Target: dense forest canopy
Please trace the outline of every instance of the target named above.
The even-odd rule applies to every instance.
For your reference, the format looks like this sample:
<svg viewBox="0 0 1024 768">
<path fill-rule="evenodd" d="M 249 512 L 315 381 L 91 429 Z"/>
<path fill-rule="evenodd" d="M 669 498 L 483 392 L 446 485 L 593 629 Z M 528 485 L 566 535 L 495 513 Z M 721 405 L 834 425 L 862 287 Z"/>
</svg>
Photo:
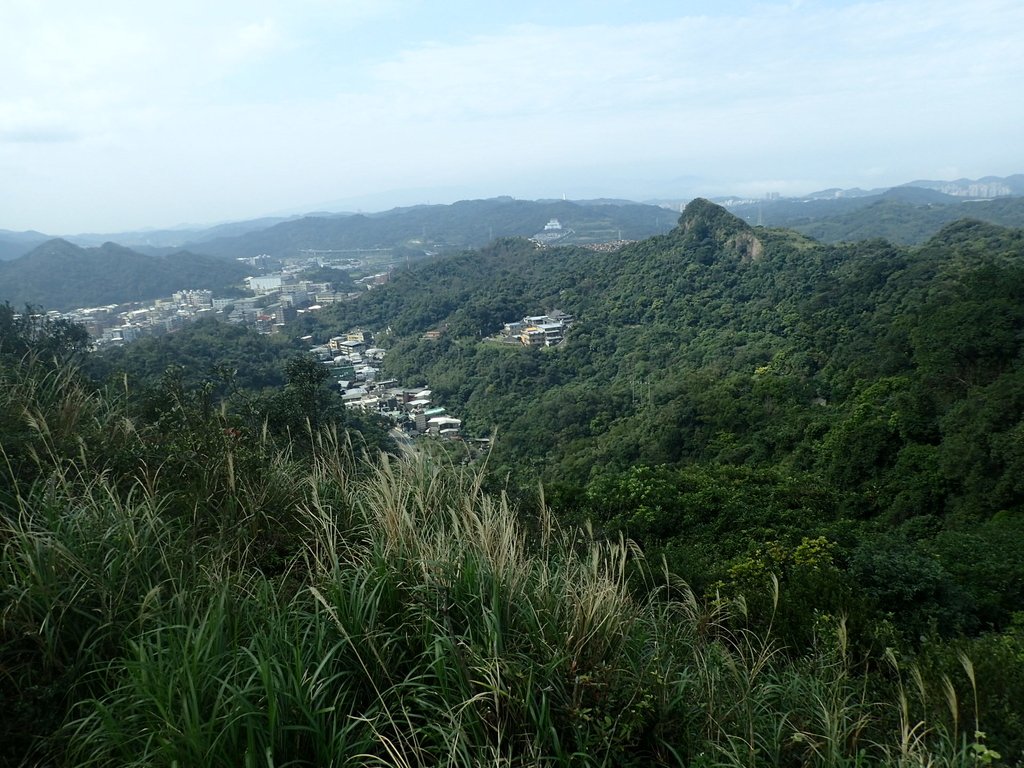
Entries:
<svg viewBox="0 0 1024 768">
<path fill-rule="evenodd" d="M 390 330 L 393 343 L 387 366 L 396 376 L 426 379 L 483 434 L 498 428 L 510 463 L 533 460 L 552 478 L 586 481 L 587 474 L 635 464 L 680 464 L 695 460 L 765 463 L 818 471 L 851 455 L 838 436 L 860 400 L 883 388 L 910 400 L 933 430 L 954 428 L 950 414 L 982 388 L 1006 386 L 1019 366 L 1021 232 L 968 221 L 950 225 L 920 248 L 898 248 L 880 240 L 828 247 L 783 230 L 753 229 L 715 205 L 692 203 L 675 231 L 604 255 L 576 249 L 537 249 L 524 241 L 504 240 L 488 248 L 397 274 L 391 284 L 354 303 L 339 305 L 307 319 L 301 329 L 325 336 L 357 323 Z M 562 347 L 539 352 L 480 343 L 507 321 L 555 306 L 577 317 L 570 337 Z M 922 432 L 901 435 L 890 459 L 897 460 L 900 449 L 944 441 L 921 425 Z M 420 339 L 424 330 L 445 327 L 440 341 Z M 864 474 L 882 471 L 865 457 Z"/>
</svg>

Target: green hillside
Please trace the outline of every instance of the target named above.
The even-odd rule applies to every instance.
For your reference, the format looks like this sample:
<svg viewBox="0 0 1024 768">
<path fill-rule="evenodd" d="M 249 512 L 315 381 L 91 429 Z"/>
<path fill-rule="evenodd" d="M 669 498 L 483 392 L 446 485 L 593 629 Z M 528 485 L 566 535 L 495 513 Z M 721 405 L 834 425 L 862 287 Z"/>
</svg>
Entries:
<svg viewBox="0 0 1024 768">
<path fill-rule="evenodd" d="M 793 225 L 794 229 L 825 242 L 855 241 L 879 237 L 900 244 L 921 244 L 936 234 L 943 226 L 965 217 L 1009 227 L 1024 227 L 1024 197 L 950 204 L 917 204 L 896 199 L 886 199 L 854 212 Z"/>
<path fill-rule="evenodd" d="M 878 238 L 905 245 L 920 244 L 934 235 L 946 224 L 968 217 L 1007 227 L 1024 227 L 1024 196 L 1005 197 L 988 200 L 965 200 L 932 190 L 903 186 L 873 195 L 805 200 L 784 200 L 730 205 L 730 210 L 748 223 L 790 228 L 824 242 L 850 242 Z"/>
<path fill-rule="evenodd" d="M 61 239 L 55 239 L 42 244 L 23 256 L 0 264 L 0 301 L 7 301 L 15 305 L 31 304 L 49 309 L 63 309 L 138 301 L 166 296 L 178 290 L 202 287 L 216 289 L 239 283 L 248 273 L 247 268 L 232 261 L 183 251 L 161 257 L 147 256 L 110 242 L 97 248 L 81 248 Z"/>
<path fill-rule="evenodd" d="M 0 230 L 0 262 L 16 258 L 27 253 L 50 238 L 38 232 L 12 232 L 5 230 Z"/>
<path fill-rule="evenodd" d="M 927 348 L 963 343 L 939 319 L 962 302 L 1005 314 L 1008 337 L 993 341 L 994 326 L 982 323 L 972 347 L 987 350 L 977 384 L 1011 374 L 1015 367 L 1020 233 L 978 223 L 953 223 L 920 248 L 901 248 L 879 241 L 827 247 L 788 231 L 755 230 L 718 207 L 699 200 L 689 206 L 677 230 L 606 255 L 570 249 L 536 252 L 529 243 L 514 240 L 396 275 L 392 284 L 354 303 L 322 312 L 323 334 L 356 322 L 391 328 L 396 338 L 388 366 L 399 376 L 421 375 L 466 412 L 471 425 L 484 433 L 497 426 L 506 444 L 521 442 L 553 474 L 582 477 L 584 468 L 727 459 L 812 464 L 801 430 L 819 431 L 863 382 L 905 376 L 913 382 L 930 374 Z M 477 343 L 507 320 L 556 306 L 578 318 L 565 346 L 541 354 Z M 968 393 L 943 379 L 940 389 L 928 378 L 933 408 Z M 966 295 L 932 308 L 936 293 L 954 285 Z M 422 331 L 445 324 L 449 331 L 439 343 L 419 340 Z M 571 413 L 564 434 L 539 414 Z M 640 382 L 645 387 L 642 403 L 635 393 Z M 723 399 L 731 402 L 727 413 L 717 408 Z M 510 382 L 513 388 L 494 387 L 495 381 Z M 525 435 L 535 423 L 542 434 Z"/>
<path fill-rule="evenodd" d="M 564 201 L 527 201 L 508 198 L 457 202 L 451 205 L 428 205 L 397 209 L 377 214 L 312 217 L 282 223 L 264 230 L 235 237 L 209 240 L 195 246 L 200 252 L 239 258 L 264 253 L 274 256 L 296 256 L 301 249 L 358 249 L 411 246 L 421 252 L 426 249 L 479 247 L 496 238 L 512 236 L 528 237 L 542 230 L 551 218 L 558 218 L 565 229 L 575 229 L 577 242 L 641 238 L 671 228 L 673 214 L 658 207 L 638 204 L 595 204 Z"/>
</svg>

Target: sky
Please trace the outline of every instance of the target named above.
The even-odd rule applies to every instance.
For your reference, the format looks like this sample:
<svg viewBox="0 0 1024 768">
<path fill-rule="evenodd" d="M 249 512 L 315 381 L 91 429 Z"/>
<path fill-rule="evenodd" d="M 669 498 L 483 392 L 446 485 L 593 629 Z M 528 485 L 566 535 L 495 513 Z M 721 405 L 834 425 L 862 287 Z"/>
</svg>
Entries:
<svg viewBox="0 0 1024 768">
<path fill-rule="evenodd" d="M 319 210 L 384 210 L 395 206 L 486 197 L 676 199 L 721 195 L 803 194 L 828 187 L 881 187 L 917 180 L 1024 173 L 1024 4 L 1019 0 L 747 1 L 518 0 L 514 3 L 410 0 L 0 0 L 0 229 L 66 234 L 199 224 Z"/>
</svg>

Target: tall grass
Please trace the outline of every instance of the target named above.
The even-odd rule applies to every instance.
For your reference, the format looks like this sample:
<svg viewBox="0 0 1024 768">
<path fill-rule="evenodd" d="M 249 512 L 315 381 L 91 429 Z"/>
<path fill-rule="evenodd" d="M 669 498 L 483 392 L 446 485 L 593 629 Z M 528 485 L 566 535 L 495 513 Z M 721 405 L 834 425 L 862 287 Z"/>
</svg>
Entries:
<svg viewBox="0 0 1024 768">
<path fill-rule="evenodd" d="M 629 541 L 597 541 L 586 529 L 560 529 L 545 510 L 517 510 L 506 497 L 485 494 L 480 473 L 423 459 L 359 458 L 342 433 L 312 435 L 312 459 L 302 462 L 259 442 L 247 448 L 217 437 L 217 424 L 206 436 L 219 455 L 168 455 L 116 476 L 109 462 L 93 460 L 88 445 L 52 458 L 1 512 L 0 659 L 7 735 L 4 760 L 73 765 L 647 766 L 652 765 L 759 766 L 974 765 L 956 718 L 925 721 L 920 698 L 939 696 L 909 671 L 883 664 L 868 673 L 851 669 L 841 622 L 804 653 L 778 647 L 770 633 L 749 631 L 739 606 L 721 601 L 706 603 L 654 566 Z M 49 435 L 49 408 L 37 410 L 35 432 Z"/>
</svg>

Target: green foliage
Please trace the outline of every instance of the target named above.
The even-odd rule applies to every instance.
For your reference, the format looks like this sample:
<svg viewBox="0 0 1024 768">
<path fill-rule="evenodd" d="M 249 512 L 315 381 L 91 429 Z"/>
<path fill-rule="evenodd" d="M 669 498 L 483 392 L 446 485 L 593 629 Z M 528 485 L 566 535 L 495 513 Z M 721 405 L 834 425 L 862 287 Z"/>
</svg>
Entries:
<svg viewBox="0 0 1024 768">
<path fill-rule="evenodd" d="M 300 275 L 301 279 L 307 280 L 313 282 L 324 282 L 331 283 L 333 287 L 336 291 L 350 290 L 355 288 L 355 284 L 348 273 L 342 270 L 330 267 L 319 267 L 305 270 Z"/>
<path fill-rule="evenodd" d="M 49 362 L 54 360 L 65 361 L 81 356 L 89 347 L 89 336 L 84 328 L 67 320 L 47 316 L 39 309 L 27 304 L 22 312 L 18 312 L 8 302 L 0 305 L 0 357 L 6 361 L 19 361 L 29 356 Z"/>
<path fill-rule="evenodd" d="M 123 446 L 124 431 L 114 415 L 121 409 L 117 396 L 101 399 L 74 366 L 88 347 L 88 336 L 84 329 L 64 320 L 55 320 L 36 314 L 27 306 L 24 313 L 15 313 L 8 304 L 0 307 L 0 468 L 0 503 L 12 503 L 21 487 L 28 487 L 40 477 L 59 467 L 84 444 L 106 442 L 108 456 L 117 456 Z"/>
<path fill-rule="evenodd" d="M 538 253 L 515 241 L 411 269 L 383 289 L 324 316 L 323 337 L 350 325 L 390 326 L 388 372 L 407 382 L 424 383 L 478 435 L 498 434 L 489 462 L 495 488 L 519 490 L 528 499 L 539 476 L 547 485 L 547 497 L 561 519 L 593 524 L 600 534 L 629 536 L 703 593 L 740 594 L 776 581 L 783 600 L 748 599 L 751 626 L 773 628 L 785 644 L 802 648 L 825 623 L 845 614 L 859 655 L 895 645 L 911 650 L 1005 628 L 1013 612 L 1023 610 L 1014 527 L 1024 504 L 1022 431 L 1022 233 L 970 220 L 947 225 L 920 248 L 901 248 L 880 240 L 826 247 L 786 231 L 751 229 L 704 201 L 688 207 L 676 231 L 605 255 L 564 248 Z M 578 318 L 566 342 L 557 349 L 533 351 L 480 342 L 499 322 L 556 305 Z M 832 563 L 825 569 L 796 564 L 795 551 L 818 540 L 827 541 Z M 447 327 L 440 342 L 419 339 L 423 330 Z"/>
<path fill-rule="evenodd" d="M 632 545 L 600 543 L 577 529 L 557 527 L 542 509 L 532 538 L 506 499 L 484 495 L 478 475 L 420 461 L 362 464 L 327 440 L 319 459 L 303 467 L 284 457 L 234 472 L 237 489 L 263 483 L 261 475 L 306 473 L 287 486 L 293 527 L 304 532 L 284 552 L 287 568 L 273 570 L 253 538 L 254 531 L 283 523 L 268 513 L 261 494 L 240 493 L 238 519 L 207 534 L 162 502 L 174 484 L 153 477 L 124 493 L 104 480 L 83 483 L 89 461 L 20 497 L 18 513 L 1 521 L 6 555 L 0 566 L 0 588 L 7 599 L 0 627 L 0 655 L 4 668 L 4 759 L 88 765 L 386 764 L 631 765 L 747 764 L 756 753 L 783 762 L 833 766 L 857 760 L 891 763 L 895 756 L 967 766 L 942 718 L 914 721 L 914 739 L 900 741 L 898 699 L 865 697 L 859 679 L 842 661 L 842 646 L 826 640 L 799 665 L 779 653 L 770 637 L 752 632 L 723 606 L 705 605 L 679 584 L 654 585 L 638 598 L 633 580 L 643 559 Z"/>
<path fill-rule="evenodd" d="M 158 384 L 168 367 L 175 366 L 182 370 L 183 382 L 186 387 L 194 387 L 207 380 L 223 378 L 226 373 L 237 388 L 259 392 L 266 389 L 276 389 L 285 383 L 284 366 L 290 356 L 294 354 L 294 347 L 278 336 L 266 336 L 244 326 L 220 322 L 213 318 L 206 318 L 192 323 L 173 333 L 155 337 L 146 337 L 127 345 L 106 350 L 87 361 L 87 370 L 95 379 L 115 378 L 127 375 L 132 383 L 149 388 Z"/>
<path fill-rule="evenodd" d="M 340 400 L 325 387 L 331 375 L 327 368 L 310 355 L 294 355 L 285 365 L 286 386 L 266 398 L 259 408 L 263 420 L 272 431 L 279 434 L 287 434 L 297 437 L 303 435 L 315 435 L 327 424 L 341 425 L 344 419 L 344 408 Z"/>
<path fill-rule="evenodd" d="M 389 286 L 321 314 L 317 335 L 324 338 L 356 324 L 391 330 L 387 371 L 402 380 L 428 383 L 473 433 L 499 435 L 491 464 L 525 486 L 539 473 L 545 480 L 585 484 L 592 476 L 633 466 L 716 462 L 815 473 L 844 492 L 839 509 L 848 515 L 899 522 L 921 516 L 973 515 L 983 517 L 1021 505 L 1019 439 L 1021 334 L 1024 327 L 1020 234 L 972 221 L 949 225 L 920 249 L 900 249 L 880 240 L 827 248 L 786 232 L 752 230 L 717 207 L 699 200 L 688 208 L 676 230 L 608 255 L 567 249 L 536 252 L 526 243 L 505 240 L 477 253 L 445 259 L 398 274 Z M 505 320 L 556 306 L 578 317 L 567 341 L 557 350 L 528 351 L 479 342 Z M 421 340 L 420 333 L 436 327 L 448 329 L 441 341 Z"/>
<path fill-rule="evenodd" d="M 967 628 L 964 624 L 973 620 L 969 596 L 942 565 L 913 543 L 890 533 L 863 538 L 851 555 L 849 570 L 863 597 L 871 601 L 911 640 L 933 633 L 952 636 Z"/>
<path fill-rule="evenodd" d="M 924 685 L 940 684 L 947 688 L 946 697 L 930 702 L 930 707 L 955 712 L 969 749 L 976 760 L 996 764 L 1003 758 L 1007 764 L 1017 764 L 1024 753 L 1024 719 L 1019 704 L 1024 694 L 1024 616 L 1017 614 L 1007 628 L 998 632 L 987 632 L 977 637 L 930 644 L 923 648 L 917 659 Z"/>
</svg>

